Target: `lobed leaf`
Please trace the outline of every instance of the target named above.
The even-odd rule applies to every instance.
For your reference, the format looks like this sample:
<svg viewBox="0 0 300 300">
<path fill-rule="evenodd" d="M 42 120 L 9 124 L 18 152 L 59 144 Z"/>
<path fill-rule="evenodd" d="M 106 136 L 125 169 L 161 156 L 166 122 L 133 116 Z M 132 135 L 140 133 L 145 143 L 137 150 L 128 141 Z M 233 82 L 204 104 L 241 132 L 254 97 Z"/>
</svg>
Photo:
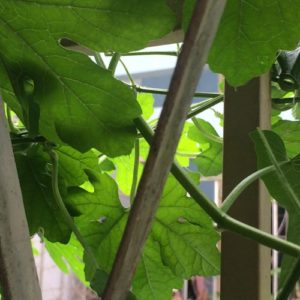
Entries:
<svg viewBox="0 0 300 300">
<path fill-rule="evenodd" d="M 262 178 L 268 189 L 271 195 L 279 204 L 287 209 L 289 216 L 287 236 L 288 240 L 295 243 L 300 244 L 299 232 L 300 226 L 299 219 L 300 221 L 300 186 L 299 182 L 300 168 L 300 154 L 279 167 L 288 182 L 289 187 L 280 178 L 275 171 L 267 175 Z M 286 150 L 283 142 L 277 134 L 271 131 L 264 131 L 264 134 L 278 163 L 283 162 L 288 160 Z M 257 132 L 253 132 L 251 136 L 255 144 L 256 151 L 258 162 L 258 167 L 261 168 L 271 165 L 268 153 Z M 281 267 L 280 283 L 283 283 L 291 268 L 296 259 L 292 257 L 284 255 Z M 294 197 L 291 197 L 289 190 L 293 192 Z"/>
<path fill-rule="evenodd" d="M 157 280 L 163 278 L 168 278 L 167 282 L 169 287 L 174 284 L 180 286 L 180 279 L 189 277 L 193 275 L 211 275 L 219 273 L 219 256 L 216 246 L 219 236 L 215 231 L 209 218 L 192 199 L 187 197 L 184 189 L 180 187 L 174 178 L 170 177 L 164 190 L 160 206 L 156 215 L 150 236 L 144 251 L 143 258 L 139 265 L 136 277 L 133 283 L 134 293 L 142 299 L 149 299 L 153 293 L 153 285 L 159 289 L 156 291 L 158 299 L 169 299 L 170 293 Z M 76 218 L 76 222 L 80 230 L 96 253 L 100 266 L 104 272 L 108 273 L 112 265 L 127 221 L 128 213 L 120 204 L 117 193 L 117 187 L 107 175 L 96 175 L 94 181 L 95 193 L 87 193 L 77 188 L 71 188 L 68 198 L 68 204 L 76 208 L 82 215 Z M 145 278 L 146 267 L 151 274 Z M 101 188 L 105 183 L 106 189 Z M 88 267 L 91 273 L 92 268 Z M 111 182 L 108 186 L 107 181 Z"/>
<path fill-rule="evenodd" d="M 69 0 L 25 0 L 21 1 L 2 0 L 0 6 L 0 67 L 1 89 L 4 98 L 24 122 L 29 130 L 31 124 L 48 139 L 59 144 L 66 143 L 80 151 L 84 152 L 93 147 L 108 155 L 113 156 L 130 153 L 136 133 L 132 120 L 141 113 L 133 92 L 124 84 L 113 78 L 111 73 L 97 66 L 87 57 L 82 54 L 71 52 L 61 47 L 59 43 L 60 39 L 66 38 L 98 51 L 117 51 L 122 52 L 144 47 L 146 43 L 171 31 L 177 21 L 163 0 L 153 2 L 132 0 L 126 1 L 102 1 L 90 0 L 86 2 Z M 26 89 L 30 84 L 30 92 Z"/>
</svg>

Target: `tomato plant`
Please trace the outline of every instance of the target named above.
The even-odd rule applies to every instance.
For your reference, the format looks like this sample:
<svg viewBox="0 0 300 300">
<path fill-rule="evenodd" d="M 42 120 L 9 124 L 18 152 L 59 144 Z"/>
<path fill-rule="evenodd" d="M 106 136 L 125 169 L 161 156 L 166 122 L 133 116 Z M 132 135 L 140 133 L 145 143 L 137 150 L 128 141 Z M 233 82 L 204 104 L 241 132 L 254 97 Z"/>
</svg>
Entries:
<svg viewBox="0 0 300 300">
<path fill-rule="evenodd" d="M 186 30 L 196 1 L 138 1 L 134 0 L 114 1 L 29 0 L 25 1 L 1 0 L 0 7 L 0 87 L 5 107 L 30 235 L 38 234 L 42 236 L 49 251 L 58 263 L 63 255 L 71 266 L 79 262 L 67 254 L 68 245 L 75 246 L 81 255 L 86 281 L 101 295 L 114 261 L 123 234 L 153 137 L 153 129 L 158 124 L 149 120 L 153 111 L 153 97 L 136 85 L 130 75 L 131 85 L 114 78 L 114 70 L 122 56 L 144 48 L 152 41 L 159 39 L 176 29 Z M 282 287 L 281 298 L 290 291 L 298 275 L 298 269 L 300 249 L 299 231 L 300 193 L 298 181 L 300 144 L 299 139 L 300 122 L 282 120 L 277 113 L 272 131 L 258 131 L 250 135 L 256 146 L 259 170 L 240 185 L 226 199 L 221 207 L 217 207 L 200 191 L 195 182 L 202 176 L 219 175 L 222 171 L 222 141 L 211 124 L 196 115 L 223 100 L 223 94 L 197 93 L 209 99 L 191 106 L 180 140 L 170 174 L 167 179 L 153 223 L 133 279 L 131 292 L 128 297 L 139 299 L 169 299 L 173 288 L 181 288 L 183 280 L 194 275 L 211 276 L 220 272 L 220 255 L 216 245 L 221 236 L 214 224 L 249 237 L 260 243 L 285 253 L 281 273 Z M 300 37 L 300 26 L 296 21 L 300 13 L 300 1 L 239 1 L 229 0 L 227 4 L 208 58 L 208 64 L 214 72 L 223 74 L 232 86 L 242 85 L 252 78 L 270 70 L 276 58 L 278 49 L 295 49 Z M 244 188 L 261 176 L 270 193 L 289 213 L 288 241 L 284 241 L 232 219 L 225 213 Z M 119 190 L 130 199 L 130 207 L 124 207 L 119 198 Z M 105 65 L 101 58 L 105 53 L 112 56 L 109 66 Z M 199 168 L 196 175 L 188 169 L 190 160 Z M 65 44 L 75 45 L 76 52 Z M 0 284 L 5 291 L 5 279 Z M 294 114 L 299 117 L 296 106 Z M 180 154 L 189 153 L 187 157 Z"/>
</svg>

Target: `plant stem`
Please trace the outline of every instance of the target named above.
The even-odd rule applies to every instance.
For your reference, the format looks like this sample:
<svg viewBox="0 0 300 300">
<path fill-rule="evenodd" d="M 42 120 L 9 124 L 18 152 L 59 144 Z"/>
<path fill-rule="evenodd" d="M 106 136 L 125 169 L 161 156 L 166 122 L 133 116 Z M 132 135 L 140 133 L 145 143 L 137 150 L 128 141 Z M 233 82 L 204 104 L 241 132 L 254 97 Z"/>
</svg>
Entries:
<svg viewBox="0 0 300 300">
<path fill-rule="evenodd" d="M 223 95 L 219 95 L 219 96 L 209 99 L 205 100 L 201 102 L 191 106 L 191 111 L 188 113 L 187 118 L 188 119 L 189 119 L 208 109 L 221 102 L 224 100 L 224 96 Z"/>
<path fill-rule="evenodd" d="M 56 152 L 54 150 L 50 149 L 48 152 L 51 159 L 52 165 L 52 189 L 54 197 L 61 213 L 66 224 L 71 230 L 73 232 L 77 239 L 80 243 L 92 262 L 95 264 L 96 268 L 99 268 L 97 261 L 97 260 L 91 249 L 85 240 L 85 239 L 81 234 L 65 206 L 60 193 L 58 183 L 58 156 Z"/>
<path fill-rule="evenodd" d="M 153 55 L 159 55 L 176 56 L 177 58 L 178 53 L 175 51 L 146 51 L 142 52 L 143 51 L 139 52 L 134 52 L 124 53 L 120 53 L 120 56 L 136 56 Z M 112 56 L 112 54 L 108 54 L 110 53 L 104 55 L 108 56 Z"/>
<path fill-rule="evenodd" d="M 288 298 L 295 286 L 300 277 L 300 256 L 299 256 L 293 266 L 291 271 L 283 284 L 281 289 L 280 290 L 276 299 L 277 300 L 284 300 L 288 299 Z"/>
<path fill-rule="evenodd" d="M 105 69 L 106 69 L 105 63 L 104 62 L 100 54 L 101 53 L 95 52 L 94 51 L 94 56 L 96 63 L 96 64 Z"/>
<path fill-rule="evenodd" d="M 135 196 L 138 179 L 138 174 L 139 164 L 140 148 L 139 141 L 138 137 L 135 141 L 134 150 L 135 148 L 134 159 L 134 165 L 132 182 L 130 194 L 130 204 L 132 204 Z"/>
<path fill-rule="evenodd" d="M 122 60 L 121 58 L 120 61 L 124 69 L 131 84 L 131 87 L 135 90 L 136 90 L 136 86 L 134 80 L 129 71 L 127 67 L 123 61 Z"/>
<path fill-rule="evenodd" d="M 141 86 L 134 86 L 137 92 L 148 93 L 158 94 L 163 95 L 167 95 L 168 91 L 167 89 L 162 89 L 145 87 Z M 221 95 L 219 93 L 201 92 L 195 92 L 194 95 L 194 97 L 207 98 L 214 98 Z"/>
<path fill-rule="evenodd" d="M 253 173 L 241 181 L 230 193 L 223 202 L 220 208 L 223 212 L 227 212 L 234 203 L 235 201 L 238 197 L 248 186 L 261 177 L 270 173 L 273 171 L 275 171 L 275 167 L 272 165 L 257 171 Z M 288 161 L 284 162 L 280 163 L 282 164 L 287 163 Z"/>
<path fill-rule="evenodd" d="M 109 69 L 112 73 L 114 75 L 118 64 L 120 60 L 120 54 L 118 53 L 114 53 L 110 61 L 108 68 L 108 71 Z"/>
<path fill-rule="evenodd" d="M 227 229 L 243 236 L 254 240 L 266 246 L 283 252 L 292 256 L 298 256 L 300 253 L 300 246 L 284 240 L 282 240 L 260 230 L 236 220 L 229 216 L 214 204 L 197 186 L 181 168 L 181 167 L 173 161 L 171 172 L 178 181 L 208 215 L 217 223 L 220 228 Z M 143 118 L 140 117 L 134 120 L 136 126 L 147 142 L 151 144 L 154 133 Z"/>
</svg>

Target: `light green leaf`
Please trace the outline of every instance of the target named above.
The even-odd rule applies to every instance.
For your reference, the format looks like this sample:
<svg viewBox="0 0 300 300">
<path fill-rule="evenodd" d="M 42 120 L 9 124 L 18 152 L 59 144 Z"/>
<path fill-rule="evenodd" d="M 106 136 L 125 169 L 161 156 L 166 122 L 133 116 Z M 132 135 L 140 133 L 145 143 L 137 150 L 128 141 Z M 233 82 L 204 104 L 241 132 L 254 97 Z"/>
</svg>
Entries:
<svg viewBox="0 0 300 300">
<path fill-rule="evenodd" d="M 44 239 L 45 246 L 50 256 L 58 267 L 59 267 L 62 272 L 69 274 L 71 270 L 75 275 L 84 285 L 88 286 L 89 284 L 85 279 L 84 268 L 83 255 L 83 251 L 82 247 L 76 239 L 72 236 L 68 244 L 64 245 L 60 243 L 52 243 Z"/>
<path fill-rule="evenodd" d="M 176 157 L 175 155 L 176 161 L 177 161 L 181 164 L 180 165 L 184 167 L 188 167 L 190 164 L 190 160 L 198 154 L 199 154 L 199 150 L 196 142 L 189 137 L 189 130 L 194 126 L 190 123 L 186 122 L 183 129 L 179 142 L 176 152 Z"/>
<path fill-rule="evenodd" d="M 174 178 L 170 177 L 164 190 L 160 206 L 157 212 L 149 239 L 155 240 L 155 245 L 147 243 L 144 254 L 144 260 L 139 264 L 146 263 L 152 274 L 146 280 L 141 274 L 145 272 L 145 266 L 139 266 L 136 281 L 132 284 L 135 288 L 134 293 L 139 295 L 140 299 L 148 299 L 153 292 L 151 286 L 156 285 L 163 294 L 167 296 L 167 290 L 162 291 L 162 286 L 157 281 L 160 276 L 169 277 L 168 282 L 178 286 L 179 281 L 175 279 L 175 275 L 180 279 L 189 277 L 196 274 L 208 276 L 219 273 L 219 256 L 216 246 L 219 236 L 214 229 L 210 219 L 192 199 L 187 197 L 184 189 L 178 184 Z M 68 203 L 76 208 L 82 215 L 75 219 L 82 233 L 96 252 L 101 269 L 108 273 L 111 269 L 126 222 L 128 213 L 120 204 L 117 192 L 117 187 L 107 175 L 96 175 L 94 179 L 95 192 L 90 194 L 76 188 L 71 188 L 69 192 Z M 157 299 L 170 299 L 165 296 Z M 102 187 L 105 183 L 106 189 Z"/>
<path fill-rule="evenodd" d="M 116 181 L 120 189 L 125 195 L 129 196 L 130 194 L 132 184 L 134 164 L 135 154 L 134 150 L 129 154 L 131 155 L 121 156 L 117 157 L 113 159 L 113 161 L 116 167 Z M 139 145 L 140 149 L 140 162 L 138 170 L 138 181 L 142 174 L 144 163 L 147 157 L 149 149 L 149 146 L 144 139 L 140 139 Z"/>
<path fill-rule="evenodd" d="M 154 106 L 154 100 L 155 102 L 153 95 L 148 93 L 138 93 L 137 96 L 137 100 L 139 104 L 141 107 L 143 113 L 142 115 L 145 120 L 148 120 L 152 115 L 154 111 L 153 104 Z"/>
<path fill-rule="evenodd" d="M 285 145 L 287 153 L 289 157 L 293 157 L 300 153 L 300 121 L 279 120 L 279 121 L 275 123 L 272 127 L 272 128 L 282 139 Z"/>
<path fill-rule="evenodd" d="M 198 169 L 203 176 L 214 176 L 220 174 L 222 171 L 223 151 L 223 147 L 221 139 L 211 124 L 204 120 L 200 119 L 195 119 L 197 125 L 191 127 L 188 133 L 189 138 L 195 141 L 199 144 L 200 154 L 192 161 L 197 165 Z"/>
<path fill-rule="evenodd" d="M 241 85 L 254 77 L 269 71 L 275 59 L 277 50 L 282 49 L 292 49 L 296 47 L 299 40 L 300 32 L 300 25 L 294 21 L 300 18 L 300 2 L 291 0 L 284 1 L 258 0 L 240 1 L 234 0 L 228 0 L 216 37 L 209 55 L 209 64 L 211 69 L 215 72 L 224 74 L 227 80 L 231 85 L 236 86 Z"/>
<path fill-rule="evenodd" d="M 148 300 L 159 299 L 171 299 L 172 289 L 176 288 L 178 289 L 183 286 L 183 280 L 175 276 L 167 266 L 165 266 L 160 255 L 160 247 L 158 243 L 149 238 L 146 244 L 146 246 L 139 265 L 138 266 L 133 282 L 133 291 L 136 295 L 138 299 Z"/>
</svg>

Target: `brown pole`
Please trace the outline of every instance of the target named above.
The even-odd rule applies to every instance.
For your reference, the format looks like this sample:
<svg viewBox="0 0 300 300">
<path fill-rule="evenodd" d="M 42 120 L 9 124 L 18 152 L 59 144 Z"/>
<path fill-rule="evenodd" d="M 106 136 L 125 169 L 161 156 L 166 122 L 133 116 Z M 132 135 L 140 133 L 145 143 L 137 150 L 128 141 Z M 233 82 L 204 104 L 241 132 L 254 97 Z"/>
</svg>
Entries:
<svg viewBox="0 0 300 300">
<path fill-rule="evenodd" d="M 223 181 L 223 198 L 225 198 L 237 183 L 257 169 L 254 146 L 249 137 L 249 133 L 257 128 L 266 129 L 270 128 L 270 103 L 270 83 L 268 74 L 252 80 L 242 87 L 234 88 L 226 84 L 225 89 L 224 134 L 224 158 Z M 255 242 L 230 232 L 222 233 L 221 269 L 221 300 L 262 300 L 271 299 L 271 282 L 270 278 L 271 256 L 271 251 Z M 229 211 L 229 215 L 241 221 L 270 233 L 271 217 L 271 204 L 267 193 L 262 183 L 257 181 L 244 191 Z"/>
<path fill-rule="evenodd" d="M 118 300 L 125 299 L 145 242 L 147 238 L 155 212 L 158 206 L 163 187 L 170 169 L 185 120 L 188 111 L 199 79 L 200 74 L 207 59 L 207 55 L 215 35 L 225 4 L 225 0 L 216 1 L 206 0 L 198 0 L 196 4 L 194 13 L 173 75 L 169 89 L 150 151 L 138 189 L 121 244 L 114 263 L 104 294 L 103 300 Z"/>
</svg>

